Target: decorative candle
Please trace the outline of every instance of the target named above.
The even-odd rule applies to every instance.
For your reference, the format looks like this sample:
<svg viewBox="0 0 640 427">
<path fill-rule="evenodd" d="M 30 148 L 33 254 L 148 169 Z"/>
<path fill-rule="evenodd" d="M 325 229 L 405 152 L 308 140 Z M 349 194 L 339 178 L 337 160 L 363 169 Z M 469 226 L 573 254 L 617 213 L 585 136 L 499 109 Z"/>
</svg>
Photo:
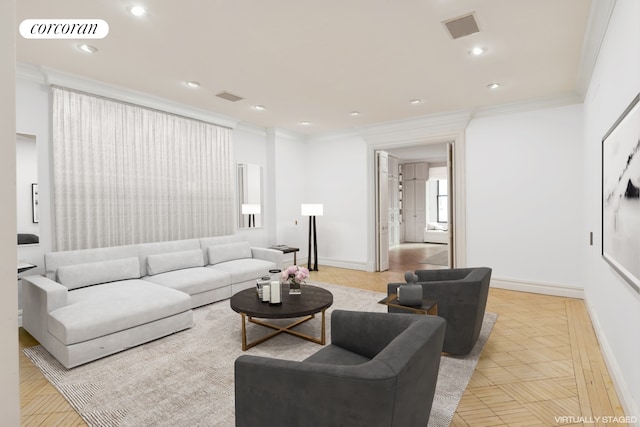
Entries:
<svg viewBox="0 0 640 427">
<path fill-rule="evenodd" d="M 281 302 L 281 295 L 280 290 L 281 286 L 279 281 L 272 281 L 270 285 L 270 304 L 280 304 Z"/>
<path fill-rule="evenodd" d="M 268 284 L 263 284 L 262 288 L 263 290 L 262 295 L 262 301 L 265 302 L 270 302 L 270 285 Z"/>
<path fill-rule="evenodd" d="M 258 298 L 263 301 L 263 285 L 269 285 L 271 280 L 269 279 L 272 279 L 268 276 L 265 276 L 257 280 L 257 290 Z"/>
</svg>

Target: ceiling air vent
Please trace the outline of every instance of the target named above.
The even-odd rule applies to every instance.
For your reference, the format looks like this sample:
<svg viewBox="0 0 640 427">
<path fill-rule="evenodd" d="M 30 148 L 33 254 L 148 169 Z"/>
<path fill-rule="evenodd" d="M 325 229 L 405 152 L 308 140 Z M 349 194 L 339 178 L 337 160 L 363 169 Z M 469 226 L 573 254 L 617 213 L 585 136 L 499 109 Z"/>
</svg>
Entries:
<svg viewBox="0 0 640 427">
<path fill-rule="evenodd" d="M 457 39 L 466 36 L 479 32 L 479 28 L 474 13 L 469 14 L 443 22 L 447 29 L 450 35 L 453 39 Z"/>
<path fill-rule="evenodd" d="M 218 94 L 216 96 L 232 102 L 235 102 L 243 99 L 245 99 L 241 97 L 227 92 L 226 91 Z"/>
</svg>

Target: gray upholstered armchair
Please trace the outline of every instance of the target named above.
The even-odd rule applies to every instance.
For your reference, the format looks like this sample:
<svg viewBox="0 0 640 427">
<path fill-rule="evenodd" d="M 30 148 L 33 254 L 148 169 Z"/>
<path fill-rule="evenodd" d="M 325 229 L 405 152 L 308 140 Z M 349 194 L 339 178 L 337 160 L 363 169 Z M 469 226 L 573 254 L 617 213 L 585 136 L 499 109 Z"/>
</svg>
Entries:
<svg viewBox="0 0 640 427">
<path fill-rule="evenodd" d="M 484 316 L 492 269 L 484 267 L 477 268 L 446 269 L 430 270 L 416 270 L 418 282 L 423 288 L 423 298 L 435 300 L 438 306 L 438 315 L 446 320 L 446 328 L 443 351 L 455 355 L 465 355 L 470 352 L 478 339 Z M 401 283 L 389 283 L 388 288 L 388 295 L 394 294 Z M 389 312 L 404 312 L 400 308 L 388 307 Z"/>
<path fill-rule="evenodd" d="M 445 322 L 440 318 L 431 316 L 360 312 L 336 310 L 331 314 L 331 343 L 303 361 L 299 362 L 244 355 L 235 361 L 235 383 L 236 427 L 258 426 L 395 426 L 399 427 L 426 426 L 432 405 L 440 362 Z"/>
</svg>

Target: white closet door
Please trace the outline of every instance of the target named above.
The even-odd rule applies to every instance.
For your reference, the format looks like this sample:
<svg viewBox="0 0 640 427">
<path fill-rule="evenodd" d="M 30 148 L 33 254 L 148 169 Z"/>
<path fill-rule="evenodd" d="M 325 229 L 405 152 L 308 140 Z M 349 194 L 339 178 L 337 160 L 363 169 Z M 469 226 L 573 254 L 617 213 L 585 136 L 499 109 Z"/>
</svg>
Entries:
<svg viewBox="0 0 640 427">
<path fill-rule="evenodd" d="M 414 242 L 424 242 L 424 230 L 426 226 L 426 180 L 416 180 L 415 183 L 414 193 L 415 203 L 415 229 Z"/>
<path fill-rule="evenodd" d="M 415 195 L 416 180 L 404 181 L 404 224 L 405 242 L 415 242 L 416 226 L 416 219 L 415 208 L 416 204 Z"/>
<path fill-rule="evenodd" d="M 428 178 L 429 164 L 426 162 L 421 162 L 419 163 L 415 163 L 415 179 L 418 180 L 422 180 L 426 181 Z"/>
<path fill-rule="evenodd" d="M 403 165 L 403 179 L 403 203 L 404 241 L 409 242 L 424 242 L 424 229 L 426 226 L 426 186 L 428 174 L 428 163 L 424 162 L 418 163 L 411 163 Z"/>
</svg>

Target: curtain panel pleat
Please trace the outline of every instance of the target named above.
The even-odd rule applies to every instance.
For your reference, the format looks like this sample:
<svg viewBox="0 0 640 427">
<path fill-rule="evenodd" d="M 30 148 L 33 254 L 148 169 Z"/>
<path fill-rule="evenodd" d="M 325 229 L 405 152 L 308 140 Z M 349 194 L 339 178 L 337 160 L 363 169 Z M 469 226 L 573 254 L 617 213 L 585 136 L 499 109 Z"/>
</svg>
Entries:
<svg viewBox="0 0 640 427">
<path fill-rule="evenodd" d="M 53 91 L 53 147 L 54 207 L 56 250 L 70 250 L 230 234 L 234 233 L 232 142 L 230 129 L 142 107 L 55 87 Z"/>
</svg>

